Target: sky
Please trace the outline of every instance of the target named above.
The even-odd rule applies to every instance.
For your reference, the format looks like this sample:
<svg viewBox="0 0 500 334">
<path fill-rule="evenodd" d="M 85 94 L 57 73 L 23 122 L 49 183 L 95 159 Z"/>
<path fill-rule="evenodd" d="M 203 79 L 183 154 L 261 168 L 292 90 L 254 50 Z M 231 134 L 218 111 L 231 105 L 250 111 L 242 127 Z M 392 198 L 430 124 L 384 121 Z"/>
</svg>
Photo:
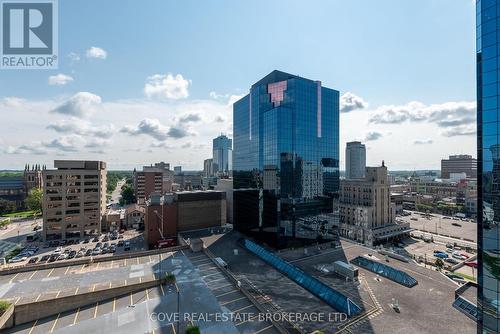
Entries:
<svg viewBox="0 0 500 334">
<path fill-rule="evenodd" d="M 475 35 L 474 0 L 430 0 L 408 1 L 393 0 L 309 1 L 161 0 L 135 1 L 59 0 L 59 68 L 55 70 L 0 70 L 0 169 L 22 169 L 26 163 L 53 166 L 53 159 L 98 159 L 108 162 L 108 169 L 130 169 L 162 160 L 187 169 L 203 169 L 203 159 L 211 158 L 211 139 L 222 133 L 232 137 L 232 103 L 247 93 L 251 85 L 275 69 L 320 81 L 323 85 L 341 91 L 340 137 L 340 163 L 343 170 L 346 141 L 361 140 L 367 144 L 367 165 L 379 165 L 383 159 L 390 170 L 439 169 L 441 159 L 453 154 L 470 154 L 476 157 Z"/>
</svg>

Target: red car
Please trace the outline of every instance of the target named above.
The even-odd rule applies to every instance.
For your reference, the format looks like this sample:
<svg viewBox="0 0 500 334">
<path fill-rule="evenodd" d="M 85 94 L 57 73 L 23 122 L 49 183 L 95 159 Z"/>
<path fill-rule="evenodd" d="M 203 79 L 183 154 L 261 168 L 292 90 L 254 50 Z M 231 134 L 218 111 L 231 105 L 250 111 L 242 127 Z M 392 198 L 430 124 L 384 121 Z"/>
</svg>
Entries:
<svg viewBox="0 0 500 334">
<path fill-rule="evenodd" d="M 465 258 L 469 258 L 470 256 L 465 253 L 463 253 L 459 254 L 465 257 Z"/>
</svg>

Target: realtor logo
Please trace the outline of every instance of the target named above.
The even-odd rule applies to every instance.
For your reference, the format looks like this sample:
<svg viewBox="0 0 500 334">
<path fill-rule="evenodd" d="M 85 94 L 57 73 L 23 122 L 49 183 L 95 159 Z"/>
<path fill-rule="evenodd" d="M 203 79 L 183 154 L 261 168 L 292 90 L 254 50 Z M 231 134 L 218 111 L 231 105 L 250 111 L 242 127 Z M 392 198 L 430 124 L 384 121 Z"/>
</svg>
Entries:
<svg viewBox="0 0 500 334">
<path fill-rule="evenodd" d="M 1 59 L 0 68 L 5 69 L 57 69 L 57 4 L 55 0 L 10 1 L 5 0 L 0 2 L 1 34 Z"/>
</svg>

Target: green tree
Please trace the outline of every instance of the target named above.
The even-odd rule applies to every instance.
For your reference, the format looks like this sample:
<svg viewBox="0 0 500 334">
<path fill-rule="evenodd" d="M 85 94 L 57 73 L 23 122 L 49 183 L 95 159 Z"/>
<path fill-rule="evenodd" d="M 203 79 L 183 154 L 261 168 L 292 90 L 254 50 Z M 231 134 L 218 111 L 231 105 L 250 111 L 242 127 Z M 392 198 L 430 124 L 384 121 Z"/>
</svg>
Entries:
<svg viewBox="0 0 500 334">
<path fill-rule="evenodd" d="M 444 265 L 444 261 L 440 258 L 437 258 L 435 262 L 435 266 L 440 270 L 442 269 Z"/>
<path fill-rule="evenodd" d="M 0 199 L 0 214 L 4 214 L 11 213 L 15 211 L 16 211 L 16 204 L 15 202 L 3 199 Z"/>
<path fill-rule="evenodd" d="M 27 198 L 26 197 L 25 203 L 28 209 L 34 211 L 38 211 L 39 213 L 42 209 L 42 207 L 43 193 L 41 189 L 36 189 L 37 188 L 30 190 L 30 191 Z"/>
<path fill-rule="evenodd" d="M 122 187 L 121 194 L 120 204 L 123 205 L 134 203 L 135 201 L 134 191 L 132 187 L 126 184 Z"/>
</svg>

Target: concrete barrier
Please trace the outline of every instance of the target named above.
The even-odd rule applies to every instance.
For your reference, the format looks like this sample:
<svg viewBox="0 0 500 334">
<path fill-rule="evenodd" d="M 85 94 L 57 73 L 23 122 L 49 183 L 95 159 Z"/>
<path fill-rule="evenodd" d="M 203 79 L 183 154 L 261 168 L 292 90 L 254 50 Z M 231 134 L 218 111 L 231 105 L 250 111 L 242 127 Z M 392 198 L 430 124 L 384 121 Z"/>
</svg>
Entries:
<svg viewBox="0 0 500 334">
<path fill-rule="evenodd" d="M 119 296 L 125 295 L 167 283 L 164 277 L 160 280 L 152 280 L 134 284 L 119 287 L 99 289 L 92 292 L 88 292 L 75 295 L 60 297 L 41 301 L 15 305 L 14 310 L 14 324 L 15 326 L 61 313 L 113 298 Z"/>
<path fill-rule="evenodd" d="M 90 257 L 80 258 L 80 259 L 56 261 L 51 263 L 37 264 L 28 265 L 6 268 L 0 270 L 0 276 L 13 274 L 23 272 L 56 268 L 70 266 L 75 265 L 79 265 L 116 260 L 126 259 L 158 254 L 159 253 L 166 253 L 180 250 L 189 248 L 189 246 L 176 246 L 168 248 L 161 248 L 159 252 L 159 250 L 150 250 L 137 252 L 133 252 L 124 254 L 107 256 L 101 257 L 93 257 L 91 262 Z"/>
<path fill-rule="evenodd" d="M 0 330 L 10 328 L 14 326 L 14 308 L 15 310 L 14 304 L 11 304 L 3 314 L 0 318 Z"/>
</svg>

